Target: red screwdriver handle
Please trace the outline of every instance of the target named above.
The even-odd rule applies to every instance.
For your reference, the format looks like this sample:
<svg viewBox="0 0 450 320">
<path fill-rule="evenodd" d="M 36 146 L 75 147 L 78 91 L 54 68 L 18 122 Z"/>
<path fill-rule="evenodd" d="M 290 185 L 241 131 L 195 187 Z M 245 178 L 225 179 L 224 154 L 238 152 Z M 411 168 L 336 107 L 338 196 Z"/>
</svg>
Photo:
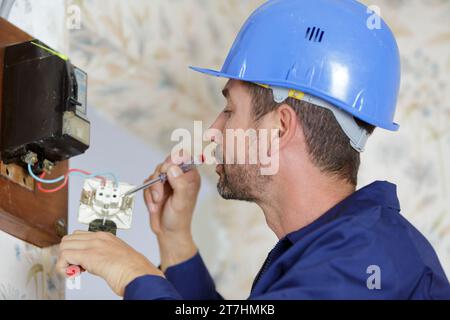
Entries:
<svg viewBox="0 0 450 320">
<path fill-rule="evenodd" d="M 78 276 L 82 273 L 86 271 L 80 266 L 74 265 L 72 265 L 66 268 L 66 275 L 69 277 L 74 277 Z"/>
</svg>

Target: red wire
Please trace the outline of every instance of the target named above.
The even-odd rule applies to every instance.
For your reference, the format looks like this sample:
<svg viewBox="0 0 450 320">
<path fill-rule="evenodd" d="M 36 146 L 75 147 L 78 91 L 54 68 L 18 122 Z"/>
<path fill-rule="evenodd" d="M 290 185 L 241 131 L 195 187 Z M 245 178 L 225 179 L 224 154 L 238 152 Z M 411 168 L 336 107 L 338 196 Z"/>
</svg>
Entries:
<svg viewBox="0 0 450 320">
<path fill-rule="evenodd" d="M 73 172 L 77 172 L 88 175 L 92 174 L 88 172 L 80 169 L 71 169 L 65 174 L 65 178 L 63 183 L 59 186 L 53 189 L 47 189 L 43 188 L 42 183 L 38 182 L 37 184 L 38 190 L 44 193 L 54 193 L 59 191 L 65 188 L 68 182 L 69 178 L 69 174 Z M 103 177 L 97 177 L 102 180 L 104 185 L 106 184 L 106 179 Z M 46 174 L 44 171 L 39 178 L 44 179 Z"/>
<path fill-rule="evenodd" d="M 68 175 L 73 172 L 77 172 L 87 175 L 91 175 L 92 173 L 79 169 L 70 169 L 67 174 Z M 96 177 L 102 180 L 104 185 L 106 184 L 106 178 L 100 176 Z"/>
<path fill-rule="evenodd" d="M 44 193 L 54 193 L 59 191 L 65 188 L 68 182 L 68 178 L 69 178 L 68 174 L 66 174 L 65 177 L 63 184 L 62 184 L 56 188 L 52 189 L 46 189 L 42 187 L 42 183 L 38 182 L 37 184 L 38 190 Z M 45 172 L 39 177 L 42 179 L 45 177 L 46 173 Z"/>
</svg>

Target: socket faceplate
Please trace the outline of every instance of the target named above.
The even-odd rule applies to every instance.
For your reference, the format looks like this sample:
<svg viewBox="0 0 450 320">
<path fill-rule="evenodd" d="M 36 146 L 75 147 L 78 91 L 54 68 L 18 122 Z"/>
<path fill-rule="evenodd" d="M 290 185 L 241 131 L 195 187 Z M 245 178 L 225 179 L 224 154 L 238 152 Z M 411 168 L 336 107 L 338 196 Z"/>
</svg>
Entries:
<svg viewBox="0 0 450 320">
<path fill-rule="evenodd" d="M 90 224 L 92 221 L 100 219 L 113 221 L 116 224 L 118 229 L 131 229 L 132 216 L 135 199 L 135 194 L 129 196 L 123 197 L 122 194 L 135 187 L 126 183 L 120 183 L 116 187 L 112 181 L 107 181 L 105 185 L 101 179 L 87 179 L 84 183 L 80 201 L 80 205 L 78 213 L 78 219 L 80 223 L 86 224 Z"/>
</svg>

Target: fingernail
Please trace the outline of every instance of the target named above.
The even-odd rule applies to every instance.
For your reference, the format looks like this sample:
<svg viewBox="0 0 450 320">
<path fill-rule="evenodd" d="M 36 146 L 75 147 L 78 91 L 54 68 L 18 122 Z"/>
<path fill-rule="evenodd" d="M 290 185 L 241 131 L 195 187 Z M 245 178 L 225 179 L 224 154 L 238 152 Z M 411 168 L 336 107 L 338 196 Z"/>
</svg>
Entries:
<svg viewBox="0 0 450 320">
<path fill-rule="evenodd" d="M 151 192 L 153 200 L 157 202 L 159 199 L 159 194 L 156 190 L 152 190 Z"/>
<path fill-rule="evenodd" d="M 168 173 L 171 177 L 176 178 L 180 176 L 183 172 L 182 171 L 179 167 L 174 166 L 170 168 Z"/>
</svg>

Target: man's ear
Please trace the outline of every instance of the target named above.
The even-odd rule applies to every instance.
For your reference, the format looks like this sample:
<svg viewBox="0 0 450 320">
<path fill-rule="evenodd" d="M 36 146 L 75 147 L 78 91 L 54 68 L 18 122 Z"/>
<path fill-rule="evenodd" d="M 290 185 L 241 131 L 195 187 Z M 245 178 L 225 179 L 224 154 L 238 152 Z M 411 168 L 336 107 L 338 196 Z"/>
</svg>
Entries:
<svg viewBox="0 0 450 320">
<path fill-rule="evenodd" d="M 299 125 L 297 115 L 295 111 L 292 107 L 287 104 L 282 104 L 276 111 L 276 116 L 278 120 L 279 132 L 279 145 L 280 149 L 287 145 L 295 136 L 297 132 Z"/>
</svg>

